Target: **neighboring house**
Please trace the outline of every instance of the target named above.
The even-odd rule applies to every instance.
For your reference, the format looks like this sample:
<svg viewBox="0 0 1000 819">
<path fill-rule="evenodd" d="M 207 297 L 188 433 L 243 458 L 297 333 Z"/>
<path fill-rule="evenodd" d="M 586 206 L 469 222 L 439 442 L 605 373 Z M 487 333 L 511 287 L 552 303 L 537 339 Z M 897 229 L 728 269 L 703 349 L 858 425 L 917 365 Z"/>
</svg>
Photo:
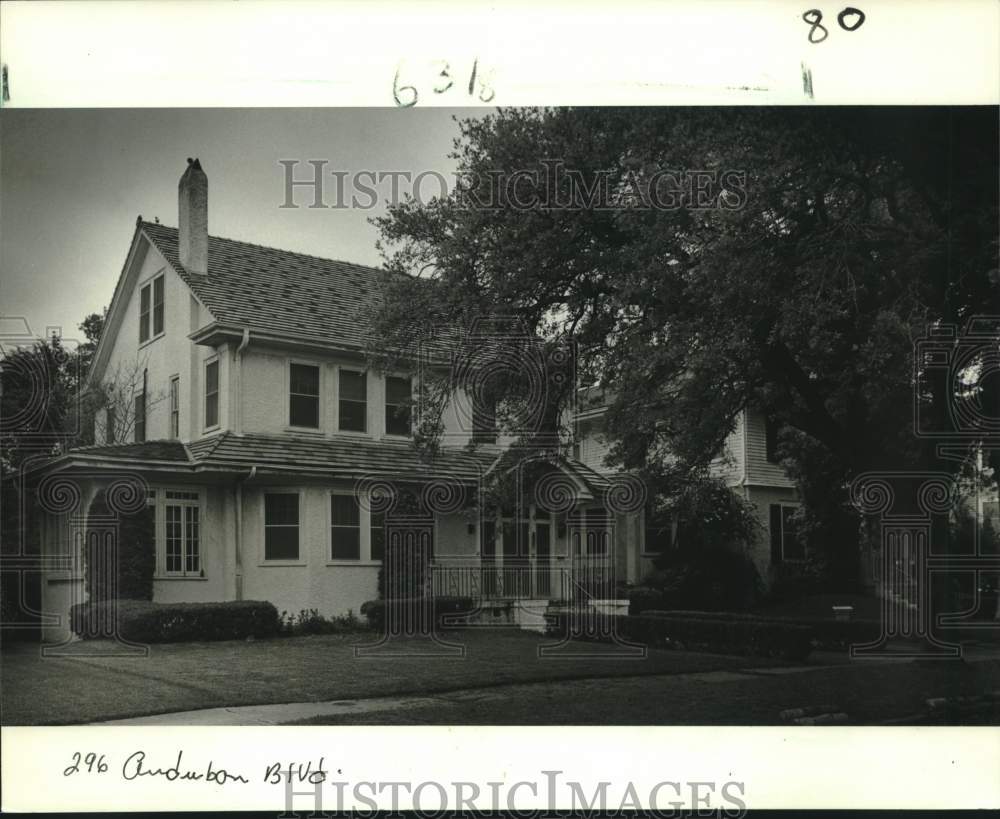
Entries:
<svg viewBox="0 0 1000 819">
<path fill-rule="evenodd" d="M 794 483 L 776 459 L 776 431 L 760 412 L 744 411 L 738 415 L 735 428 L 726 440 L 723 451 L 712 463 L 710 471 L 755 507 L 762 534 L 750 545 L 749 554 L 765 584 L 773 580 L 776 568 L 779 564 L 803 562 L 805 555 L 802 540 L 795 534 L 793 514 L 800 504 Z M 607 405 L 606 398 L 597 390 L 589 392 L 575 416 L 575 439 L 573 456 L 589 467 L 609 475 L 615 470 L 604 463 L 610 448 L 602 432 Z M 640 550 L 642 569 L 648 570 L 658 552 L 646 542 L 648 533 L 643 527 Z"/>
<path fill-rule="evenodd" d="M 149 486 L 147 503 L 155 508 L 155 602 L 264 599 L 291 613 L 313 608 L 325 615 L 341 615 L 375 597 L 387 538 L 415 538 L 433 555 L 435 590 L 481 597 L 564 597 L 574 576 L 613 569 L 609 577 L 634 582 L 640 578 L 641 512 L 605 515 L 609 479 L 567 457 L 544 465 L 543 474 L 556 474 L 574 493 L 574 510 L 542 508 L 529 491 L 517 510 L 485 511 L 469 500 L 502 454 L 496 445 L 467 446 L 472 436 L 483 437 L 453 404 L 446 409 L 444 442 L 433 461 L 422 460 L 411 440 L 411 381 L 409 375 L 368 371 L 364 354 L 366 315 L 378 302 L 380 270 L 208 235 L 207 179 L 197 160 L 191 161 L 179 184 L 179 229 L 138 220 L 87 383 L 124 398 L 97 415 L 98 445 L 69 451 L 28 470 L 39 497 L 35 532 L 45 555 L 57 564 L 42 580 L 43 611 L 65 615 L 71 603 L 83 601 L 82 543 L 103 525 L 92 510 L 106 508 L 120 477 L 138 476 Z M 381 515 L 381 493 L 388 484 L 427 500 L 416 519 Z M 65 619 L 46 636 L 65 637 Z"/>
</svg>

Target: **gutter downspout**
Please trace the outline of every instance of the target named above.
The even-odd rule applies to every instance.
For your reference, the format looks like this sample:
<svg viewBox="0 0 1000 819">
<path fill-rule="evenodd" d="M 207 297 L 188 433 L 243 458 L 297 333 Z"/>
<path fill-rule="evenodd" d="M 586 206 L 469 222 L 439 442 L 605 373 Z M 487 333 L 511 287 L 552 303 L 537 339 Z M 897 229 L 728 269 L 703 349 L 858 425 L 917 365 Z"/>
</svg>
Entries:
<svg viewBox="0 0 1000 819">
<path fill-rule="evenodd" d="M 237 365 L 236 372 L 237 385 L 236 394 L 236 428 L 235 430 L 236 434 L 241 435 L 243 431 L 242 427 L 243 415 L 243 354 L 249 343 L 250 339 L 250 331 L 248 327 L 244 327 L 241 341 L 235 352 L 235 356 Z"/>
<path fill-rule="evenodd" d="M 243 492 L 244 484 L 255 477 L 257 470 L 257 465 L 253 465 L 248 474 L 237 482 L 235 491 L 236 515 L 235 538 L 235 600 L 243 600 L 243 574 L 242 551 L 243 507 Z"/>
</svg>

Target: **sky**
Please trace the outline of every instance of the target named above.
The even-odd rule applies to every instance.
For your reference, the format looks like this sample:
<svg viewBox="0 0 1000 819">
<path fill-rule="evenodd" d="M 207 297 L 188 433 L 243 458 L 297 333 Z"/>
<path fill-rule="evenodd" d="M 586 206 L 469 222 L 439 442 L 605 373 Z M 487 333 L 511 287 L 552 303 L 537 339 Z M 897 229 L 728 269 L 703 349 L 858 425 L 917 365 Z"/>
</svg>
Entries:
<svg viewBox="0 0 1000 819">
<path fill-rule="evenodd" d="M 297 188 L 295 209 L 279 208 L 285 200 L 285 170 L 278 159 L 299 159 L 295 178 L 311 178 L 310 160 L 328 160 L 325 171 L 432 171 L 450 178 L 455 163 L 448 156 L 459 128 L 452 117 L 483 116 L 484 109 L 169 109 L 5 110 L 0 120 L 0 316 L 25 318 L 33 334 L 45 336 L 47 327 L 61 327 L 68 342 L 82 337 L 77 326 L 88 313 L 99 312 L 109 304 L 129 247 L 137 216 L 177 226 L 177 184 L 189 157 L 198 157 L 209 179 L 209 232 L 215 235 L 369 265 L 378 265 L 377 229 L 367 221 L 385 208 L 310 209 L 311 192 Z M 335 181 L 329 176 L 323 192 L 330 205 L 336 199 Z M 434 195 L 440 187 L 434 177 L 426 177 L 425 195 Z M 391 191 L 388 179 L 377 188 L 384 197 Z"/>
</svg>

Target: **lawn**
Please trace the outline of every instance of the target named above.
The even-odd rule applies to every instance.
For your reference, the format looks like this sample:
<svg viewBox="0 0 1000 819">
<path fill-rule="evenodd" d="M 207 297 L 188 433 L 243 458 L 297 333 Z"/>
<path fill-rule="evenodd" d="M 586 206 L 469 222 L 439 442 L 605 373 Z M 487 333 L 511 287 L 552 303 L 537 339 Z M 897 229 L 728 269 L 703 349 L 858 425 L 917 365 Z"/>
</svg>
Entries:
<svg viewBox="0 0 1000 819">
<path fill-rule="evenodd" d="M 589 643 L 571 644 L 588 655 L 573 659 L 538 659 L 538 646 L 550 640 L 531 633 L 503 629 L 466 631 L 454 636 L 466 645 L 463 657 L 354 658 L 354 645 L 372 640 L 372 635 L 323 635 L 266 640 L 152 645 L 148 658 L 101 656 L 102 644 L 91 642 L 73 644 L 78 656 L 41 659 L 37 645 L 13 645 L 5 647 L 0 668 L 0 718 L 3 724 L 68 724 L 203 708 L 270 703 L 303 702 L 450 691 L 460 689 L 562 679 L 671 674 L 781 664 L 775 660 L 659 650 L 650 651 L 645 659 L 623 660 L 609 653 L 610 646 Z M 422 643 L 413 647 L 426 652 L 429 647 Z"/>
<path fill-rule="evenodd" d="M 847 714 L 847 725 L 872 725 L 921 713 L 928 698 L 980 695 L 1000 688 L 1000 661 L 970 663 L 932 662 L 910 663 L 864 661 L 788 673 L 720 674 L 622 677 L 615 679 L 585 679 L 514 685 L 503 689 L 503 697 L 484 692 L 479 696 L 443 695 L 435 705 L 305 719 L 292 724 L 337 724 L 428 725 L 436 724 L 605 725 L 781 725 L 780 713 L 783 709 L 825 704 Z M 991 709 L 957 724 L 1000 724 L 1000 704 Z"/>
</svg>

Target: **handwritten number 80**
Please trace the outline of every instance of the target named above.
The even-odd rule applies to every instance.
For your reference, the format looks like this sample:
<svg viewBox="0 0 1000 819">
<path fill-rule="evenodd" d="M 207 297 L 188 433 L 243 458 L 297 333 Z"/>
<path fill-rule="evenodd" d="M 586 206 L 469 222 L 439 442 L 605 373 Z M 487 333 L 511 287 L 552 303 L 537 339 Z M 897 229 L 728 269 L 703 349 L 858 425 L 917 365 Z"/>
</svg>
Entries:
<svg viewBox="0 0 1000 819">
<path fill-rule="evenodd" d="M 828 30 L 822 24 L 823 15 L 819 9 L 811 9 L 802 14 L 802 19 L 810 25 L 808 37 L 809 42 L 815 44 L 823 42 L 829 35 Z M 865 22 L 866 16 L 861 10 L 853 7 L 846 7 L 837 16 L 838 25 L 845 31 L 852 32 L 858 29 Z M 848 17 L 854 18 L 848 21 Z"/>
</svg>

